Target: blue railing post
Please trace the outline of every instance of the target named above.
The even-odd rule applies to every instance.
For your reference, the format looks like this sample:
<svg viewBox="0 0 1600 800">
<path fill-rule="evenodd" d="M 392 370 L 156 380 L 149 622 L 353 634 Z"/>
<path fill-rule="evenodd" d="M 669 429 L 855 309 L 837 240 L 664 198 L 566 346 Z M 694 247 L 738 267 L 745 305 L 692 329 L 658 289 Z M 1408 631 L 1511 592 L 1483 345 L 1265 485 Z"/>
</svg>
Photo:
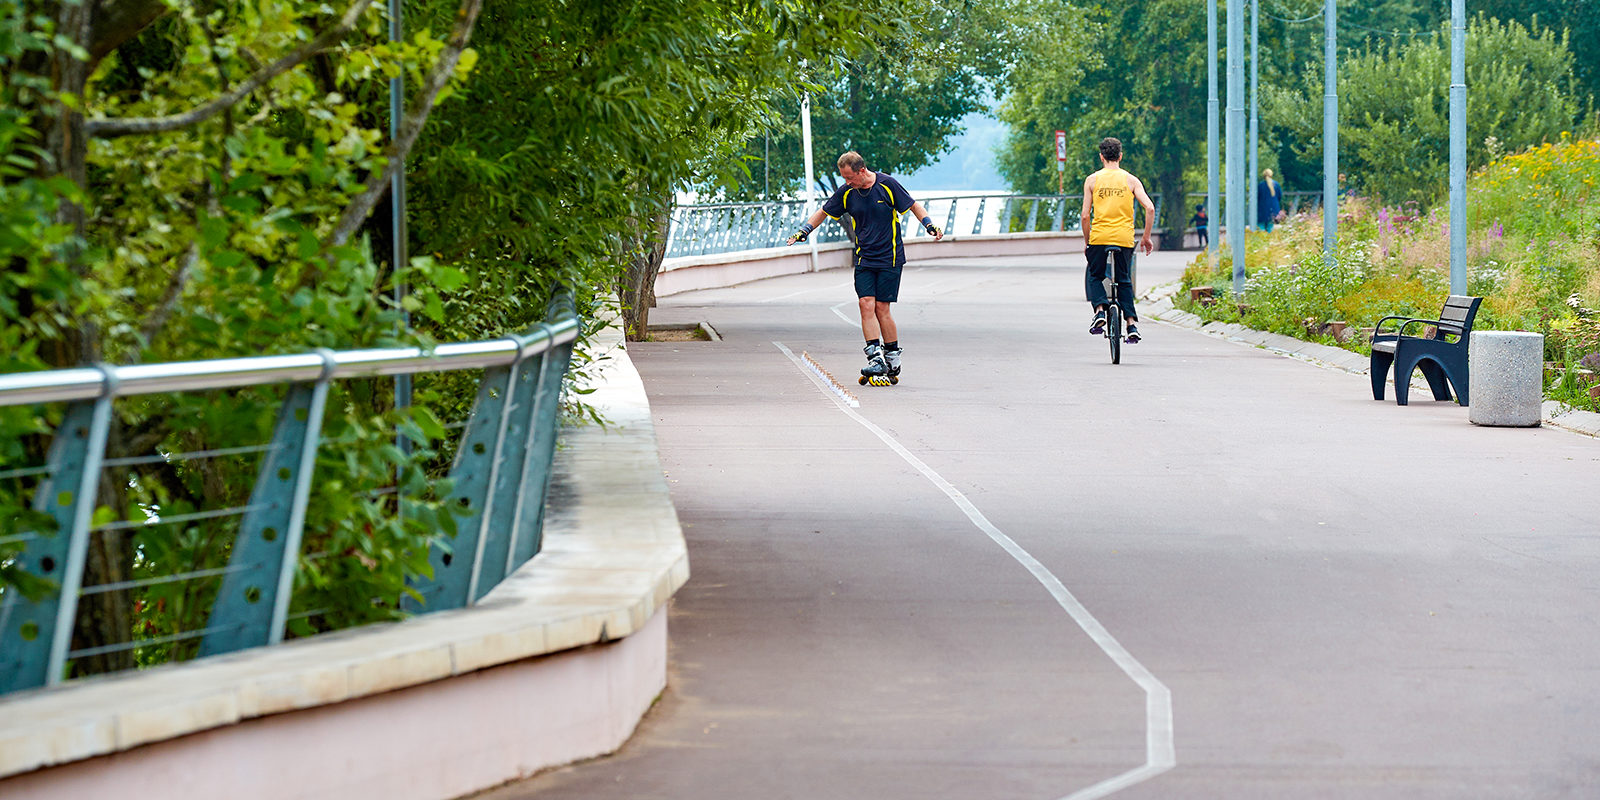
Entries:
<svg viewBox="0 0 1600 800">
<path fill-rule="evenodd" d="M 416 612 L 457 608 L 467 605 L 478 580 L 481 538 L 488 516 L 505 434 L 511 389 L 519 365 L 486 368 L 480 381 L 477 395 L 450 472 L 452 491 L 446 501 L 452 510 L 465 511 L 457 519 L 455 537 L 447 542 L 437 542 L 429 551 L 432 578 L 416 580 L 414 588 L 424 598 L 421 606 L 413 602 L 402 603 L 406 610 Z"/>
<path fill-rule="evenodd" d="M 563 378 L 569 366 L 573 347 L 571 342 L 548 350 L 542 357 L 537 406 L 534 411 L 534 436 L 527 453 L 528 465 L 522 470 L 522 479 L 517 496 L 515 538 L 510 569 L 514 570 L 540 551 L 542 544 L 542 526 L 558 431 L 558 419 Z M 571 296 L 563 294 L 552 300 L 547 318 L 561 324 L 576 325 Z M 556 328 L 548 323 L 545 327 L 547 335 L 554 337 Z"/>
<path fill-rule="evenodd" d="M 980 198 L 971 234 L 976 235 L 981 234 L 985 206 L 987 198 Z"/>
<path fill-rule="evenodd" d="M 514 378 L 511 382 L 509 401 L 504 410 L 505 424 L 481 539 L 478 546 L 481 556 L 468 601 L 476 602 L 515 568 L 512 551 L 516 545 L 516 525 L 520 491 L 536 427 L 536 412 L 540 399 L 540 390 L 544 364 L 549 359 L 547 352 L 519 360 L 515 366 Z M 526 336 L 514 337 L 524 349 L 536 342 L 552 339 L 547 327 Z"/>
<path fill-rule="evenodd" d="M 1041 202 L 1041 198 L 1033 198 L 1032 205 L 1026 231 L 1032 232 L 1036 230 L 1039 207 Z"/>
<path fill-rule="evenodd" d="M 240 523 L 230 557 L 230 568 L 214 601 L 200 649 L 201 657 L 277 643 L 282 639 L 298 561 L 306 511 L 333 362 L 331 351 L 321 351 L 325 362 L 323 376 L 316 381 L 291 384 L 276 421 L 270 448 L 261 461 L 248 510 Z"/>
<path fill-rule="evenodd" d="M 0 693 L 58 683 L 63 679 L 90 536 L 89 528 L 96 502 L 110 420 L 115 378 L 109 369 L 101 368 L 105 376 L 105 391 L 97 400 L 71 402 L 52 440 L 48 456 L 49 475 L 37 487 L 32 509 L 49 515 L 55 521 L 55 532 L 41 531 L 28 541 L 18 559 L 33 574 L 55 582 L 56 587 L 39 601 L 30 601 L 11 590 L 0 610 L 0 653 L 15 653 L 15 658 L 0 664 Z"/>
<path fill-rule="evenodd" d="M 1065 211 L 1067 204 L 1066 196 L 1062 196 L 1057 199 L 1052 230 L 1058 232 L 1064 230 L 1063 225 Z"/>
</svg>

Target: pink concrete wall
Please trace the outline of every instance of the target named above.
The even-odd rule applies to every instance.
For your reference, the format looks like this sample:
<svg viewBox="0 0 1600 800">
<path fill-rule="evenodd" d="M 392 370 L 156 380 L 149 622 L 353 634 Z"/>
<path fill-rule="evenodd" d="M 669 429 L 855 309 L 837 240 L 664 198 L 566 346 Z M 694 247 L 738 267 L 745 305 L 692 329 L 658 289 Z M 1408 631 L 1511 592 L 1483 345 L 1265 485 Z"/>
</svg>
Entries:
<svg viewBox="0 0 1600 800">
<path fill-rule="evenodd" d="M 437 800 L 468 794 L 551 767 L 615 751 L 664 687 L 666 674 L 667 611 L 662 607 L 640 631 L 620 641 L 534 658 L 415 687 L 318 708 L 260 718 L 122 752 L 0 780 L 0 799 L 75 800 L 106 797 L 200 797 L 233 800 L 282 800 L 286 798 L 382 798 L 386 800 Z"/>
</svg>

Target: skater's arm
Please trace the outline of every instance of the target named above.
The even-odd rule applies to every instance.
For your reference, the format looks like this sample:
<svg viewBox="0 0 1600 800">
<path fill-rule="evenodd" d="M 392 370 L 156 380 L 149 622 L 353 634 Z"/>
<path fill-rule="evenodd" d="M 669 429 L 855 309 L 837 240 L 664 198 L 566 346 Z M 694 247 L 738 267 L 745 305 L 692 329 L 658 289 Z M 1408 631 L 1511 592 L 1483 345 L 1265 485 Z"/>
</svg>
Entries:
<svg viewBox="0 0 1600 800">
<path fill-rule="evenodd" d="M 1145 222 L 1142 240 L 1139 246 L 1147 256 L 1153 249 L 1151 236 L 1155 212 L 1154 204 L 1148 196 L 1141 182 L 1135 177 L 1130 174 L 1129 178 L 1135 193 L 1136 198 L 1144 209 L 1144 218 Z"/>
<path fill-rule="evenodd" d="M 802 241 L 828 216 L 823 210 L 819 209 L 803 224 L 799 230 L 788 239 L 787 245 L 792 245 L 798 241 Z"/>
<path fill-rule="evenodd" d="M 911 205 L 910 210 L 914 217 L 918 219 L 930 235 L 934 237 L 935 241 L 941 240 L 944 234 L 933 222 L 930 215 L 919 200 Z"/>
</svg>

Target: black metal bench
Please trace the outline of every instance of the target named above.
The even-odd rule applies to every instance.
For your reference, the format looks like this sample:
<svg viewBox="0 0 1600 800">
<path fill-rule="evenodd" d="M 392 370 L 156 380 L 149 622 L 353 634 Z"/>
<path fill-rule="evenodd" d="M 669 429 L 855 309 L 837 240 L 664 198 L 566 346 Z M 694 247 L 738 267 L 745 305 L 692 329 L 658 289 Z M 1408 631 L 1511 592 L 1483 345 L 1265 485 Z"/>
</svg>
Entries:
<svg viewBox="0 0 1600 800">
<path fill-rule="evenodd" d="M 1375 401 L 1384 399 L 1384 386 L 1392 365 L 1397 405 L 1407 405 L 1412 371 L 1421 368 L 1436 400 L 1450 400 L 1452 386 L 1460 406 L 1469 406 L 1469 377 L 1467 353 L 1470 335 L 1482 298 L 1450 295 L 1436 320 L 1390 316 L 1379 321 L 1374 331 L 1369 372 Z M 1434 336 L 1406 335 L 1406 330 L 1413 326 L 1433 326 Z M 1390 333 L 1383 333 L 1384 323 L 1396 321 L 1400 324 Z"/>
</svg>

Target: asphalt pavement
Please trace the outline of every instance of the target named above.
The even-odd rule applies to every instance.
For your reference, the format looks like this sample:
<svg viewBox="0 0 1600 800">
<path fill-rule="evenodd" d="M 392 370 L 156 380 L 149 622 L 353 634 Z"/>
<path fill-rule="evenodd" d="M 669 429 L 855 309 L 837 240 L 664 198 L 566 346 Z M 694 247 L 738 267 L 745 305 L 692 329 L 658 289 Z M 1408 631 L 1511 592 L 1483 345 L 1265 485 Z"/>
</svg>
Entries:
<svg viewBox="0 0 1600 800">
<path fill-rule="evenodd" d="M 1150 320 L 1114 366 L 1103 338 L 1088 335 L 1080 256 L 923 262 L 908 266 L 896 315 L 905 352 L 902 382 L 895 387 L 846 386 L 860 404 L 850 408 L 799 363 L 804 352 L 847 381 L 864 364 L 849 273 L 835 270 L 664 298 L 653 323 L 709 322 L 722 341 L 629 345 L 650 396 L 664 463 L 688 542 L 693 575 L 670 607 L 670 686 L 620 753 L 486 793 L 485 798 L 1397 798 L 1594 798 L 1600 790 L 1600 441 L 1558 430 L 1477 428 L 1460 406 L 1415 397 L 1407 408 L 1371 400 L 1366 379 Z M 1156 254 L 1141 261 L 1141 288 L 1177 279 L 1188 254 Z"/>
</svg>

